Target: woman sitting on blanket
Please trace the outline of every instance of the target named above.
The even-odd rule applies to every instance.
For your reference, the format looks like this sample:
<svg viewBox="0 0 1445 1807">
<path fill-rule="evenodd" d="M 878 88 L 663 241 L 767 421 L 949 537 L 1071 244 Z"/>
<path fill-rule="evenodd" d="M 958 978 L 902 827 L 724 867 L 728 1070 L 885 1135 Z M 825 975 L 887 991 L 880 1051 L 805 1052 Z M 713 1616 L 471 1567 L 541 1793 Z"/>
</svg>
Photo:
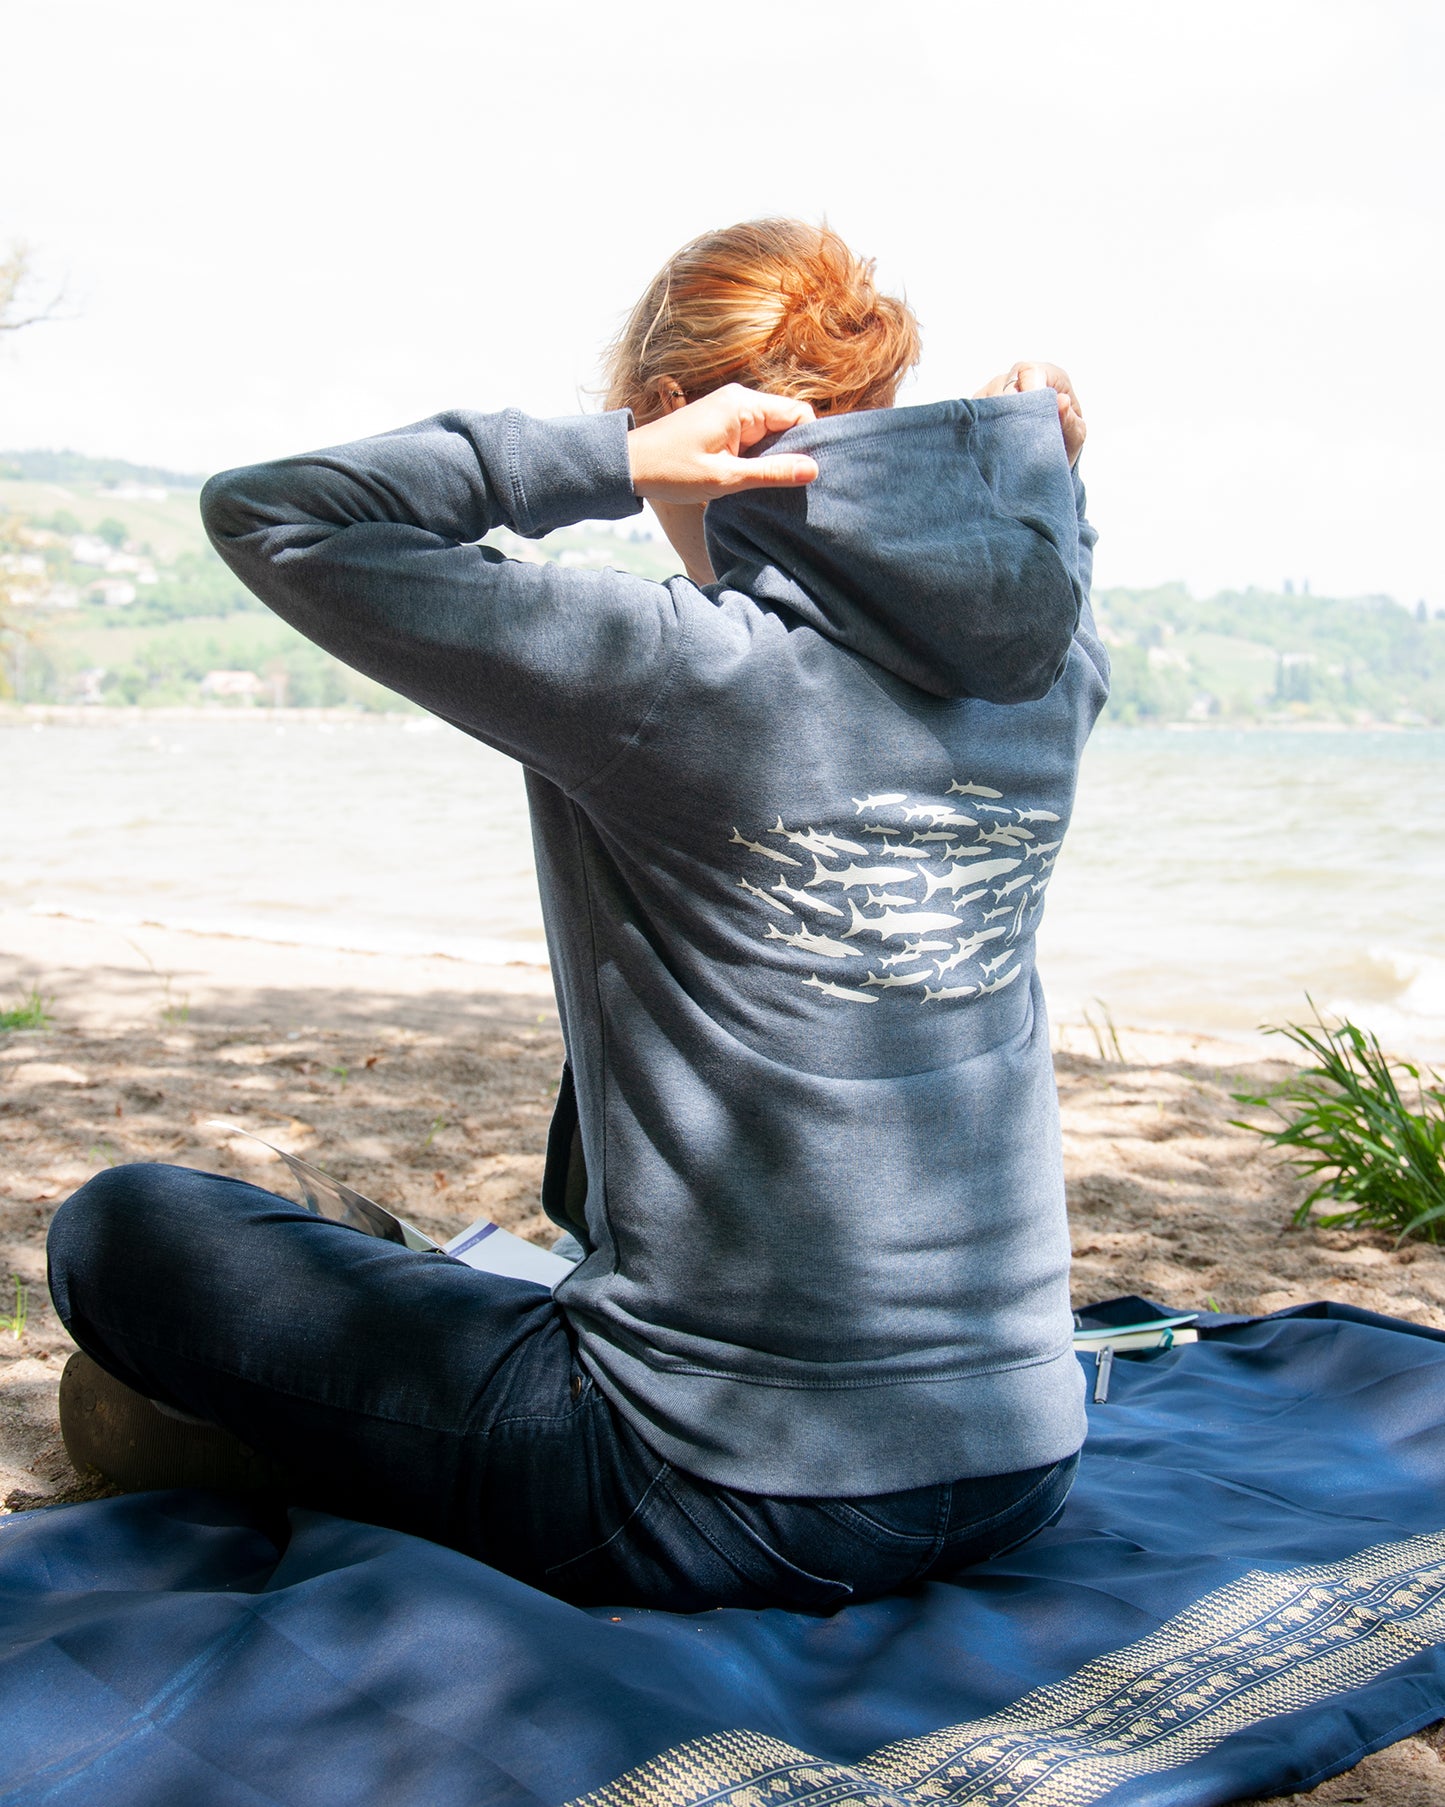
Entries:
<svg viewBox="0 0 1445 1807">
<path fill-rule="evenodd" d="M 221 557 L 275 611 L 336 656 L 523 763 L 567 1059 L 544 1180 L 544 1206 L 581 1255 L 555 1292 L 364 1236 L 242 1181 L 164 1165 L 102 1171 L 57 1212 L 50 1243 L 52 1296 L 81 1349 L 63 1393 L 63 1428 L 80 1460 L 159 1486 L 186 1472 L 186 1449 L 222 1447 L 291 1500 L 436 1539 L 577 1603 L 830 1607 L 950 1574 L 1024 1541 L 1062 1508 L 1084 1433 L 1081 1374 L 1073 1354 L 1057 1105 L 1033 939 L 1108 668 L 1087 605 L 1093 539 L 1074 467 L 1085 427 L 1064 373 L 1022 363 L 972 398 L 895 409 L 896 385 L 919 355 L 916 322 L 830 230 L 769 219 L 707 234 L 678 252 L 649 287 L 611 353 L 609 411 L 547 421 L 458 409 L 371 439 L 214 477 L 201 506 Z M 506 558 L 482 537 L 634 515 L 649 501 L 688 572 L 667 581 Z"/>
</svg>

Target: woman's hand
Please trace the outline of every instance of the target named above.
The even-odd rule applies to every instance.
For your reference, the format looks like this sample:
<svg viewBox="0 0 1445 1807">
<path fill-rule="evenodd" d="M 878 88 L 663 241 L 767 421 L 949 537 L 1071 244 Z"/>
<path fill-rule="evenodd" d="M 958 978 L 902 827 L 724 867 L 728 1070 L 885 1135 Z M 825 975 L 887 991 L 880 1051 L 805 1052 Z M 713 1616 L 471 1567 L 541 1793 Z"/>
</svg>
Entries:
<svg viewBox="0 0 1445 1807">
<path fill-rule="evenodd" d="M 633 492 L 652 503 L 701 504 L 739 491 L 760 487 L 793 487 L 813 482 L 819 471 L 813 459 L 793 454 L 745 459 L 739 454 L 766 436 L 816 418 L 809 403 L 730 384 L 627 433 Z"/>
<path fill-rule="evenodd" d="M 1005 374 L 992 378 L 977 394 L 980 398 L 1008 393 L 1020 393 L 1033 389 L 1049 387 L 1057 392 L 1060 424 L 1070 467 L 1076 463 L 1086 438 L 1087 428 L 1067 373 L 1060 367 L 1037 361 L 1018 361 Z"/>
</svg>

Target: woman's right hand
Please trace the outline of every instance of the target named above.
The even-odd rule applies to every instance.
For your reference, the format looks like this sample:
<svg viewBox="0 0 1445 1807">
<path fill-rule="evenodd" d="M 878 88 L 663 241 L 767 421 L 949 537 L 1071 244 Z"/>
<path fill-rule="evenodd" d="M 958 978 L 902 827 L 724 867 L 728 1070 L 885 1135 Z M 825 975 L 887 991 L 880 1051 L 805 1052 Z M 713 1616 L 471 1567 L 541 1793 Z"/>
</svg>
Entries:
<svg viewBox="0 0 1445 1807">
<path fill-rule="evenodd" d="M 1062 368 L 1045 362 L 1027 360 L 1017 362 L 1004 374 L 993 378 L 976 394 L 978 398 L 1048 387 L 1055 390 L 1058 397 L 1059 418 L 1070 468 L 1076 463 L 1086 438 L 1087 428 L 1069 377 Z"/>
</svg>

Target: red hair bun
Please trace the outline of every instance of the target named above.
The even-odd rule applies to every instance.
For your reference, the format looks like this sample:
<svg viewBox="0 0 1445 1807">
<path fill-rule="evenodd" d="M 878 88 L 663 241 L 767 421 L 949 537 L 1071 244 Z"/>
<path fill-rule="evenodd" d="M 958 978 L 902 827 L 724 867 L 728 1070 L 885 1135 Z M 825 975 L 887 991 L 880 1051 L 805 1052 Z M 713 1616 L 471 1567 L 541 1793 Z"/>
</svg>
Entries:
<svg viewBox="0 0 1445 1807">
<path fill-rule="evenodd" d="M 878 293 L 873 260 L 856 257 L 832 229 L 787 219 L 763 219 L 704 234 L 679 250 L 654 278 L 606 355 L 607 407 L 630 407 L 639 423 L 658 416 L 678 390 L 690 401 L 731 381 L 808 400 L 820 414 L 891 405 L 899 382 L 921 353 L 918 324 L 907 302 Z"/>
</svg>

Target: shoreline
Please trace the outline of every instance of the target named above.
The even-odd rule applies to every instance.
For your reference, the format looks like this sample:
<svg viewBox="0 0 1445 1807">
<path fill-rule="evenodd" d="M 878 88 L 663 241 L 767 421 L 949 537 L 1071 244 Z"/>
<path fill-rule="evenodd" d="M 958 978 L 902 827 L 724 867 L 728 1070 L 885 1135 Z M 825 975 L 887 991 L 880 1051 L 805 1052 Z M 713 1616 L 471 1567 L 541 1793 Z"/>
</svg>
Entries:
<svg viewBox="0 0 1445 1807">
<path fill-rule="evenodd" d="M 204 722 L 241 720 L 282 725 L 306 723 L 374 723 L 427 724 L 427 731 L 439 730 L 450 725 L 412 705 L 392 710 L 366 710 L 350 705 L 278 707 L 269 704 L 129 705 L 86 704 L 0 703 L 0 729 L 40 726 L 110 726 L 151 722 Z"/>
<path fill-rule="evenodd" d="M 389 710 L 367 710 L 353 705 L 277 707 L 268 703 L 144 705 L 0 702 L 0 729 L 33 726 L 114 726 L 128 723 L 246 721 L 283 725 L 305 723 L 378 723 L 427 724 L 427 732 L 449 725 L 412 704 Z M 1105 716 L 1098 726 L 1105 731 L 1214 735 L 1226 733 L 1357 734 L 1388 734 L 1394 736 L 1445 735 L 1445 725 L 1380 721 L 1367 723 L 1318 720 L 1170 720 L 1124 723 Z"/>
<path fill-rule="evenodd" d="M 324 946 L 162 926 L 148 921 L 120 925 L 63 914 L 0 909 L 0 999 L 37 990 L 49 1001 L 54 1022 L 89 1031 L 113 1031 L 144 1026 L 262 1020 L 269 1014 L 314 1019 L 301 1007 L 304 1000 L 383 1000 L 388 1017 L 404 1009 L 426 1022 L 467 1010 L 469 1000 L 496 996 L 535 999 L 555 1015 L 550 968 L 544 963 L 512 961 L 487 964 L 444 953 L 410 954 Z M 342 1013 L 351 1021 L 357 1013 L 349 1003 Z"/>
<path fill-rule="evenodd" d="M 0 1005 L 35 989 L 52 1001 L 55 1020 L 91 1031 L 190 1021 L 212 1023 L 256 1017 L 258 997 L 274 1012 L 286 1000 L 330 993 L 386 998 L 389 1011 L 407 1002 L 431 1019 L 482 995 L 529 996 L 555 1008 L 551 972 L 543 946 L 535 956 L 488 962 L 445 951 L 418 953 L 262 937 L 215 929 L 169 925 L 147 919 L 111 921 L 54 909 L 0 909 Z M 1154 1061 L 1190 1058 L 1214 1067 L 1279 1054 L 1278 1038 L 1244 1030 L 1234 1033 L 1198 1030 L 1185 1025 L 1130 1022 L 1093 1026 L 1082 1013 L 1050 1016 L 1051 1044 L 1056 1053 L 1109 1058 L 1111 1029 L 1128 1058 Z"/>
</svg>

